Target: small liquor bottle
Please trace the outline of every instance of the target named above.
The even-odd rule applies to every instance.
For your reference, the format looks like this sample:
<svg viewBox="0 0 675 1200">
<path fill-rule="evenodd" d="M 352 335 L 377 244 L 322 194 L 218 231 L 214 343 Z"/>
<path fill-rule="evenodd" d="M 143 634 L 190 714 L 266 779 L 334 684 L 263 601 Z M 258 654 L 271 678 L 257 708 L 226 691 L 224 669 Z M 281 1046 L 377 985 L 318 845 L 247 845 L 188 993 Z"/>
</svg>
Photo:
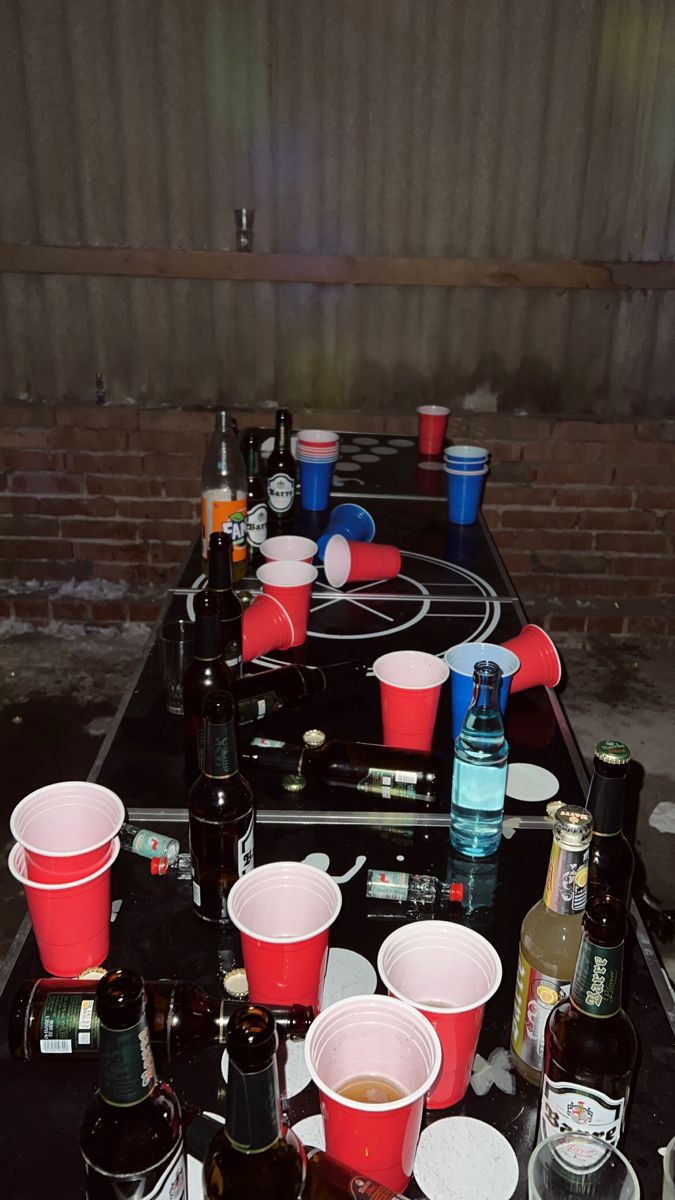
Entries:
<svg viewBox="0 0 675 1200">
<path fill-rule="evenodd" d="M 233 587 L 232 578 L 231 541 L 229 535 L 221 532 L 213 532 L 209 540 L 209 565 L 207 593 L 213 595 L 217 601 L 219 610 L 221 630 L 222 654 L 235 679 L 242 675 L 242 603 Z"/>
<path fill-rule="evenodd" d="M 202 555 L 206 569 L 210 536 L 213 531 L 227 532 L 232 540 L 233 571 L 235 580 L 239 580 L 245 576 L 248 556 L 246 537 L 247 495 L 248 489 L 245 464 L 236 436 L 232 419 L 227 412 L 219 411 L 216 415 L 215 428 L 208 447 L 202 469 Z"/>
<path fill-rule="evenodd" d="M 120 1196 L 182 1200 L 187 1196 L 186 1169 L 180 1103 L 171 1085 L 157 1080 L 145 1013 L 145 993 L 142 979 L 132 971 L 118 970 L 109 973 L 99 981 L 96 994 L 96 1007 L 100 1023 L 100 1086 L 85 1113 L 81 1129 L 81 1150 L 85 1166 L 87 1200 L 119 1200 Z"/>
<path fill-rule="evenodd" d="M 248 675 L 234 683 L 233 691 L 237 707 L 238 722 L 240 726 L 259 720 L 277 711 L 298 708 L 327 689 L 365 677 L 367 666 L 356 659 L 342 663 L 333 664 L 320 668 L 294 664 Z"/>
<path fill-rule="evenodd" d="M 254 839 L 253 793 L 247 781 L 239 774 L 234 719 L 234 701 L 230 693 L 213 693 L 204 703 L 204 762 L 202 772 L 189 793 L 189 826 L 193 876 L 193 904 L 196 914 L 205 921 L 223 925 L 227 920 L 227 895 L 232 884 L 253 867 Z"/>
<path fill-rule="evenodd" d="M 427 908 L 442 908 L 451 903 L 461 903 L 464 896 L 464 884 L 456 882 L 446 883 L 432 876 L 414 874 L 398 871 L 388 871 L 374 869 L 368 871 L 366 887 L 366 896 L 371 899 L 389 901 L 393 900 L 405 904 Z"/>
<path fill-rule="evenodd" d="M 268 511 L 270 522 L 280 523 L 290 521 L 293 514 L 295 499 L 296 463 L 291 451 L 292 414 L 287 410 L 279 409 L 276 416 L 275 444 L 267 462 L 267 489 Z"/>
<path fill-rule="evenodd" d="M 135 854 L 150 859 L 163 858 L 171 865 L 179 856 L 180 846 L 177 840 L 148 829 L 140 828 L 126 822 L 121 825 L 119 833 L 121 848 Z"/>
<path fill-rule="evenodd" d="M 195 639 L 193 660 L 185 673 L 183 687 L 184 734 L 185 740 L 185 770 L 188 786 L 192 784 L 201 770 L 203 746 L 203 706 L 205 698 L 216 690 L 229 690 L 233 683 L 233 674 L 221 654 L 222 639 L 220 617 L 220 607 L 216 598 L 207 592 L 200 592 L 195 599 Z"/>
<path fill-rule="evenodd" d="M 450 817 L 450 839 L 452 847 L 468 857 L 481 858 L 495 853 L 500 843 L 505 794 L 508 753 L 499 703 L 501 671 L 497 664 L 490 662 L 477 662 L 474 667 L 472 703 L 465 716 L 460 733 L 455 742 Z"/>
<path fill-rule="evenodd" d="M 260 470 L 260 460 L 258 438 L 254 431 L 250 431 L 245 435 L 243 448 L 246 466 L 248 490 L 247 499 L 248 510 L 247 517 L 247 539 L 250 558 L 260 553 L 260 547 L 267 537 L 268 520 L 267 491 Z"/>
<path fill-rule="evenodd" d="M 589 901 L 583 924 L 582 938 L 570 994 L 551 1012 L 546 1030 L 539 1133 L 540 1140 L 567 1129 L 583 1130 L 614 1146 L 618 1144 L 625 1119 L 625 1110 L 637 1055 L 637 1041 L 633 1025 L 621 1005 L 623 947 L 626 927 L 625 908 L 615 897 L 596 895 Z"/>
<path fill-rule="evenodd" d="M 600 742 L 596 747 L 593 762 L 593 772 L 587 800 L 587 807 L 593 818 L 593 830 L 589 858 L 589 899 L 595 895 L 612 895 L 622 902 L 625 908 L 629 908 L 634 861 L 633 851 L 623 833 L 624 804 L 627 778 L 630 764 L 630 749 L 622 743 L 608 740 Z"/>
<path fill-rule="evenodd" d="M 529 910 L 522 923 L 511 1036 L 511 1057 L 516 1070 L 529 1082 L 538 1086 L 541 1078 L 546 1021 L 555 1004 L 569 992 L 580 941 L 582 916 L 586 905 L 588 874 L 588 857 L 593 821 L 587 810 L 576 806 L 564 806 L 558 809 L 554 819 L 553 841 L 543 898 Z"/>
</svg>

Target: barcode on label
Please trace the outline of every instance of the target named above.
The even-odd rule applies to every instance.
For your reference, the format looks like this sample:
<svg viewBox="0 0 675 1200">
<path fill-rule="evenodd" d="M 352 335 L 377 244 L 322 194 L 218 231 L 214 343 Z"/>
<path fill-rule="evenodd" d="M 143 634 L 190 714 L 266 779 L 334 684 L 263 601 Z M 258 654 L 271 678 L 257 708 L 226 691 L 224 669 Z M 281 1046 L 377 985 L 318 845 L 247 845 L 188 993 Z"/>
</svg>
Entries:
<svg viewBox="0 0 675 1200">
<path fill-rule="evenodd" d="M 40 1049 L 43 1054 L 67 1054 L 72 1053 L 72 1041 L 69 1039 L 40 1039 Z"/>
<path fill-rule="evenodd" d="M 418 773 L 415 771 L 403 771 L 399 770 L 395 772 L 395 782 L 398 784 L 416 784 L 418 777 Z"/>
</svg>

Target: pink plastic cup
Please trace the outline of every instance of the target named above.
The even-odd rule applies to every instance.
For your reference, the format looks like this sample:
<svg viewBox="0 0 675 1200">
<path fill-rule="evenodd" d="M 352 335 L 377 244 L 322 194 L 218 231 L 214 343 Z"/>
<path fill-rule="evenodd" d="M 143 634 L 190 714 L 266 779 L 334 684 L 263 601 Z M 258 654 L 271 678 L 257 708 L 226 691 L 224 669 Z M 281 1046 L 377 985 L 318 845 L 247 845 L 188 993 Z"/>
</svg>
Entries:
<svg viewBox="0 0 675 1200">
<path fill-rule="evenodd" d="M 305 1062 L 319 1092 L 328 1154 L 356 1173 L 366 1175 L 396 1192 L 404 1190 L 411 1176 L 422 1119 L 425 1094 L 433 1084 L 441 1063 L 441 1044 L 431 1024 L 411 1006 L 382 995 L 354 996 L 329 1006 L 311 1025 L 305 1044 Z M 401 1098 L 383 1103 L 369 1103 L 345 1098 L 339 1092 L 350 1081 L 369 1078 L 389 1082 Z"/>
<path fill-rule="evenodd" d="M 436 455 L 440 453 L 444 442 L 449 411 L 446 407 L 434 405 L 425 405 L 417 407 L 418 421 L 419 453 L 425 455 Z"/>
<path fill-rule="evenodd" d="M 489 942 L 474 930 L 443 920 L 416 922 L 393 931 L 380 946 L 377 963 L 379 976 L 391 995 L 412 1005 L 430 1021 L 439 1037 L 442 1050 L 441 1071 L 427 1098 L 427 1107 L 433 1109 L 445 1108 L 460 1101 L 467 1090 L 486 1003 L 496 991 L 502 979 L 502 966 L 497 952 Z"/>
<path fill-rule="evenodd" d="M 280 535 L 265 540 L 260 547 L 263 558 L 267 561 L 301 561 L 307 563 L 311 563 L 318 549 L 317 543 L 308 538 L 294 535 Z"/>
<path fill-rule="evenodd" d="M 338 588 L 349 582 L 386 579 L 394 578 L 400 573 L 401 559 L 400 551 L 394 546 L 371 543 L 347 541 L 342 535 L 336 534 L 327 542 L 324 558 L 324 567 L 327 580 L 331 587 Z"/>
<path fill-rule="evenodd" d="M 449 675 L 449 668 L 443 661 L 425 651 L 393 651 L 378 658 L 373 665 L 373 671 L 379 682 L 384 745 L 423 750 L 431 749 L 441 687 Z"/>
<path fill-rule="evenodd" d="M 329 930 L 341 910 L 342 898 L 338 884 L 323 871 L 302 862 L 277 862 L 255 868 L 235 882 L 228 895 L 228 915 L 241 934 L 242 949 L 251 1002 L 289 1005 L 300 1004 L 319 1010 L 328 954 Z"/>
<path fill-rule="evenodd" d="M 293 637 L 290 643 L 291 647 L 302 645 L 306 639 L 307 627 L 311 595 L 311 586 L 317 576 L 317 569 L 305 562 L 276 561 L 267 563 L 258 569 L 256 574 L 263 587 L 263 594 L 276 598 L 286 611 L 293 627 Z"/>
<path fill-rule="evenodd" d="M 11 834 L 24 850 L 27 875 L 34 882 L 47 884 L 64 883 L 84 878 L 104 865 L 109 857 L 112 840 L 118 833 L 124 818 L 124 805 L 115 793 L 100 785 L 84 781 L 65 781 L 44 786 L 23 798 L 11 813 L 10 826 Z"/>
<path fill-rule="evenodd" d="M 110 870 L 121 849 L 119 839 L 115 837 L 104 864 L 88 876 L 71 882 L 53 884 L 36 882 L 28 876 L 25 849 L 16 843 L 9 856 L 8 864 L 11 874 L 23 886 L 42 965 L 48 974 L 67 977 L 76 976 L 89 968 L 100 966 L 108 954 L 110 921 Z"/>
<path fill-rule="evenodd" d="M 337 432 L 313 429 L 299 431 L 296 446 L 296 453 L 301 451 L 309 453 L 315 452 L 318 454 L 335 452 L 339 444 L 339 436 Z"/>
<path fill-rule="evenodd" d="M 243 661 L 247 662 L 274 649 L 285 650 L 291 646 L 294 634 L 293 625 L 283 605 L 274 596 L 262 594 L 256 597 L 252 603 L 244 610 L 242 618 L 242 647 Z"/>
<path fill-rule="evenodd" d="M 555 687 L 560 681 L 562 670 L 560 659 L 555 646 L 549 635 L 537 625 L 527 623 L 517 636 L 502 644 L 504 648 L 514 652 L 520 660 L 520 669 L 514 674 L 511 685 L 511 692 L 515 693 L 539 685 L 551 688 Z"/>
</svg>

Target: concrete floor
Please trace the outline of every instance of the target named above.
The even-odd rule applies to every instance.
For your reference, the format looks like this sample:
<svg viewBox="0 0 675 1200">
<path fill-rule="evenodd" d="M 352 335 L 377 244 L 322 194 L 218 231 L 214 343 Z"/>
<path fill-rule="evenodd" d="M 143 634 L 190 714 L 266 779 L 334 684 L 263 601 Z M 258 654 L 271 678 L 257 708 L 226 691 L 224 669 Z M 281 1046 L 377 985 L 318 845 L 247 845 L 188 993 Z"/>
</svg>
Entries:
<svg viewBox="0 0 675 1200">
<path fill-rule="evenodd" d="M 0 961 L 25 910 L 22 893 L 7 871 L 6 858 L 10 846 L 9 813 L 21 797 L 34 788 L 58 779 L 85 778 L 144 646 L 148 630 L 138 626 L 121 633 L 110 631 L 85 632 L 79 627 L 64 628 L 57 633 L 5 631 L 0 640 L 0 737 L 4 782 L 0 810 Z M 566 671 L 565 684 L 559 691 L 583 756 L 590 762 L 595 742 L 607 736 L 628 742 L 635 760 L 634 793 L 627 818 L 627 832 L 632 831 L 650 891 L 666 908 L 675 910 L 675 755 L 673 749 L 671 716 L 662 703 L 666 683 L 675 673 L 675 650 L 654 652 L 650 647 L 619 648 L 609 644 L 592 649 L 562 650 Z M 658 944 L 671 978 L 675 978 L 675 949 L 671 941 Z"/>
</svg>

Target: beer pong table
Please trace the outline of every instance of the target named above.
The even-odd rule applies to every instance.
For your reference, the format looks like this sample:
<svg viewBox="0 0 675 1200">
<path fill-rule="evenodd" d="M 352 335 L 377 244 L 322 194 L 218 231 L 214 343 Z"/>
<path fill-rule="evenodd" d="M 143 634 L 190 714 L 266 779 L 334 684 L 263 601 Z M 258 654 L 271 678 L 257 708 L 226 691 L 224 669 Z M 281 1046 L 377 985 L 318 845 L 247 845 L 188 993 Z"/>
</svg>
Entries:
<svg viewBox="0 0 675 1200">
<path fill-rule="evenodd" d="M 536 770 L 521 767 L 531 798 L 507 797 L 502 845 L 495 859 L 472 863 L 451 854 L 448 841 L 449 779 L 439 803 L 419 806 L 310 785 L 298 795 L 284 792 L 279 781 L 249 769 L 257 804 L 256 862 L 308 859 L 340 880 L 344 907 L 333 929 L 324 1004 L 348 995 L 379 990 L 374 965 L 381 940 L 406 919 L 406 909 L 365 901 L 365 875 L 368 868 L 396 869 L 464 882 L 465 904 L 446 913 L 483 934 L 499 950 L 504 972 L 501 986 L 487 1007 L 478 1049 L 483 1060 L 509 1044 L 519 927 L 526 910 L 541 897 L 552 836 L 544 799 L 537 799 Z M 403 556 L 398 580 L 331 591 L 320 572 L 313 594 L 307 643 L 293 651 L 272 653 L 250 669 L 292 662 L 318 665 L 360 657 L 369 665 L 388 650 L 415 648 L 437 654 L 463 640 L 503 642 L 516 634 L 526 619 L 484 522 L 468 527 L 448 526 L 444 477 L 435 460 L 419 463 L 412 439 L 343 434 L 332 503 L 348 499 L 365 505 L 376 521 L 376 540 L 397 544 Z M 52 1197 L 84 1196 L 78 1139 L 80 1119 L 97 1078 L 96 1062 L 51 1056 L 24 1063 L 9 1061 L 4 1039 L 0 1049 L 0 1086 L 3 1099 L 3 1193 L 14 1200 L 38 1196 L 47 1181 Z M 127 965 L 149 978 L 179 976 L 221 995 L 223 974 L 242 961 L 236 931 L 213 932 L 193 917 L 190 882 L 150 876 L 148 861 L 122 853 L 113 871 L 114 917 L 108 966 Z M 187 844 L 181 720 L 167 714 L 153 637 L 89 776 L 120 794 L 134 823 L 158 828 Z M 641 1180 L 643 1198 L 659 1197 L 662 1163 L 657 1151 L 672 1137 L 675 1108 L 674 1000 L 636 909 L 626 957 L 625 1003 L 639 1035 L 641 1051 L 623 1147 Z M 510 697 L 506 721 L 511 764 L 529 764 L 553 773 L 565 802 L 583 804 L 588 779 L 556 694 L 539 688 Z M 458 1117 L 469 1117 L 500 1129 L 518 1158 L 519 1176 L 513 1196 L 527 1196 L 526 1165 L 536 1134 L 538 1093 L 517 1077 L 510 1095 L 507 1072 L 476 1062 L 473 1084 L 461 1103 L 425 1119 L 428 1126 Z M 378 685 L 371 675 L 314 701 L 309 709 L 279 714 L 242 730 L 242 742 L 258 735 L 298 743 L 307 728 L 322 728 L 329 738 L 377 742 L 381 737 Z M 223 1112 L 222 1051 L 214 1046 L 194 1057 L 167 1064 L 158 1053 L 159 1073 L 173 1081 L 183 1102 L 211 1112 Z M 280 1052 L 285 1112 L 309 1145 L 321 1137 L 317 1096 L 303 1065 L 302 1043 L 291 1043 Z M 43 974 L 26 918 L 0 971 L 0 1019 L 5 1030 L 12 995 L 23 980 Z M 163 616 L 184 616 L 192 588 L 203 582 L 195 542 Z M 443 688 L 433 746 L 451 762 L 449 686 Z M 489 1164 L 482 1160 L 473 1195 L 506 1196 L 504 1176 L 491 1177 Z M 294 531 L 314 538 L 323 531 L 327 515 L 298 512 Z M 423 1192 L 413 1177 L 407 1194 L 436 1200 L 440 1192 Z M 464 1195 L 448 1177 L 446 1196 Z M 191 1200 L 195 1197 L 196 1165 L 191 1163 Z M 241 586 L 257 587 L 253 576 Z"/>
</svg>

